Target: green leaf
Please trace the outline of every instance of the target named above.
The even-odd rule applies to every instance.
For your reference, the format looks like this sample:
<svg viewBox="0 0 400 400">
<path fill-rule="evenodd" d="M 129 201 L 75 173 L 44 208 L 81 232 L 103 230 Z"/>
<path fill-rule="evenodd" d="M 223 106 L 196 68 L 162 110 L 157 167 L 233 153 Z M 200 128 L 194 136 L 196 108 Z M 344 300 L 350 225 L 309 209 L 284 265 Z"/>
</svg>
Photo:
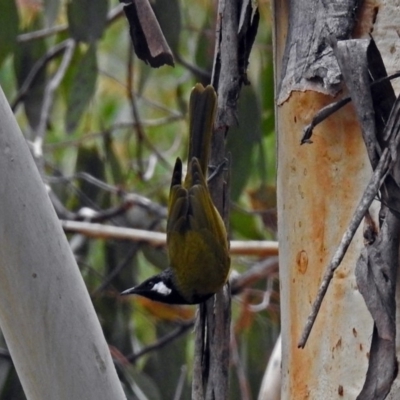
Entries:
<svg viewBox="0 0 400 400">
<path fill-rule="evenodd" d="M 168 44 L 173 52 L 175 52 L 178 50 L 179 42 L 179 38 L 181 30 L 181 18 L 179 0 L 157 0 L 152 3 L 152 7 L 159 23 L 162 31 L 166 39 Z"/>
<path fill-rule="evenodd" d="M 14 0 L 9 0 L 5 1 L 0 1 L 0 66 L 9 53 L 10 53 L 16 48 L 19 23 L 19 19 L 17 10 L 16 5 Z"/>
<path fill-rule="evenodd" d="M 76 40 L 91 43 L 97 40 L 101 37 L 106 26 L 108 6 L 108 0 L 70 0 L 67 5 L 67 11 L 69 26 L 70 35 Z"/>
<path fill-rule="evenodd" d="M 77 160 L 76 165 L 76 171 L 79 172 L 83 171 L 100 180 L 104 181 L 105 177 L 104 164 L 102 159 L 96 146 L 84 147 L 83 146 L 79 148 Z M 101 204 L 99 197 L 100 194 L 103 193 L 102 189 L 90 183 L 85 180 L 81 180 L 79 184 L 81 191 L 85 197 L 89 199 L 94 203 Z M 86 201 L 83 205 L 89 205 Z"/>
<path fill-rule="evenodd" d="M 38 39 L 38 40 L 20 43 L 16 48 L 14 56 L 14 68 L 16 77 L 19 89 L 22 86 L 35 64 L 47 51 L 45 39 Z M 45 87 L 47 81 L 46 72 L 46 68 L 41 68 L 23 99 L 25 111 L 30 126 L 34 131 L 39 124 Z M 32 22 L 27 29 L 34 31 L 43 27 L 41 17 L 39 16 L 32 21 Z"/>
<path fill-rule="evenodd" d="M 125 178 L 122 168 L 117 155 L 114 150 L 113 145 L 113 140 L 112 135 L 108 134 L 103 136 L 103 141 L 105 153 L 108 166 L 111 168 L 111 174 L 113 179 L 113 183 L 117 185 L 123 185 Z"/>
<path fill-rule="evenodd" d="M 234 231 L 236 235 L 239 235 L 243 238 L 254 240 L 263 240 L 264 238 L 260 231 L 256 216 L 234 209 L 232 209 L 230 217 L 230 228 Z"/>
<path fill-rule="evenodd" d="M 239 107 L 238 112 L 239 126 L 230 128 L 228 135 L 227 145 L 227 149 L 232 155 L 231 188 L 231 198 L 234 202 L 239 198 L 252 172 L 253 168 L 253 163 L 252 159 L 253 151 L 256 145 L 261 145 L 261 134 L 260 130 L 261 124 L 261 115 L 260 106 L 253 88 L 249 86 L 243 87 L 239 101 Z"/>
<path fill-rule="evenodd" d="M 78 61 L 77 67 L 74 74 L 67 101 L 66 129 L 69 134 L 76 129 L 80 119 L 95 91 L 96 81 L 98 73 L 97 65 L 96 50 L 95 44 L 91 44 L 85 54 Z"/>
<path fill-rule="evenodd" d="M 264 134 L 268 134 L 274 130 L 274 126 L 275 122 L 274 117 L 274 109 L 275 105 L 274 88 L 273 59 L 269 56 L 267 56 L 263 63 L 263 67 L 261 75 L 261 91 L 263 110 L 262 130 Z"/>
<path fill-rule="evenodd" d="M 214 30 L 215 22 L 215 18 L 213 17 L 211 12 L 207 13 L 207 14 L 203 24 L 200 30 L 197 43 L 196 42 L 195 64 L 199 67 L 211 73 L 213 64 L 213 59 L 215 43 L 215 34 Z M 205 84 L 208 82 L 202 82 Z"/>
</svg>

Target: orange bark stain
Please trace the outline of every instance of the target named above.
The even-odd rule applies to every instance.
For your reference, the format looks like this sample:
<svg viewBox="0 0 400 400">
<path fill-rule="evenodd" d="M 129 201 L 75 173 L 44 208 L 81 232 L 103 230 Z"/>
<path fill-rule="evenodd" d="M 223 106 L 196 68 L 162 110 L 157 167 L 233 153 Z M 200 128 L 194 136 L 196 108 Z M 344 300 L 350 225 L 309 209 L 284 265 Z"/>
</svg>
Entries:
<svg viewBox="0 0 400 400">
<path fill-rule="evenodd" d="M 340 330 L 330 324 L 335 314 L 341 312 L 342 302 L 348 287 L 348 279 L 351 268 L 344 263 L 337 271 L 323 303 L 305 349 L 298 349 L 297 344 L 319 287 L 323 275 L 332 255 L 332 243 L 338 244 L 348 224 L 366 181 L 364 168 L 366 161 L 365 148 L 357 121 L 351 104 L 344 107 L 315 128 L 311 144 L 299 145 L 304 128 L 321 108 L 337 99 L 315 92 L 294 92 L 278 113 L 278 126 L 279 132 L 278 143 L 278 198 L 279 210 L 280 264 L 285 270 L 281 275 L 281 281 L 287 280 L 288 289 L 281 291 L 282 302 L 287 304 L 290 311 L 289 321 L 282 320 L 282 331 L 289 330 L 287 341 L 290 367 L 288 384 L 292 389 L 291 395 L 298 399 L 307 399 L 310 395 L 310 389 L 319 384 L 309 381 L 310 376 L 319 377 L 320 371 L 310 372 L 316 358 L 320 357 L 320 346 L 328 343 L 333 352 L 342 351 L 342 338 Z M 303 295 L 308 292 L 308 299 Z"/>
<path fill-rule="evenodd" d="M 302 274 L 306 273 L 308 265 L 308 258 L 307 253 L 303 250 L 298 253 L 296 258 L 296 262 L 298 269 L 298 271 Z"/>
</svg>

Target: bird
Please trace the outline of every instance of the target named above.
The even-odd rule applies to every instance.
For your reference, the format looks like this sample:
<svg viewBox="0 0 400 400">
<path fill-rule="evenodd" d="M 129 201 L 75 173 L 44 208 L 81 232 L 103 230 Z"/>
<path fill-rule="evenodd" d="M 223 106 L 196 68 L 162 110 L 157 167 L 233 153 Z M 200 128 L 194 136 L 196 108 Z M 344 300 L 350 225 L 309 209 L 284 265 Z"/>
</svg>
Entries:
<svg viewBox="0 0 400 400">
<path fill-rule="evenodd" d="M 207 174 L 211 141 L 216 110 L 217 98 L 214 88 L 210 85 L 204 88 L 202 84 L 196 84 L 191 93 L 189 104 L 189 152 L 186 178 L 182 182 L 182 162 L 180 158 L 176 159 L 171 181 L 168 205 L 167 229 L 167 248 L 169 267 L 160 273 L 146 280 L 137 286 L 123 291 L 121 295 L 136 294 L 155 301 L 170 304 L 198 304 L 204 302 L 220 290 L 228 279 L 230 268 L 229 243 L 224 223 L 211 198 L 207 183 Z"/>
</svg>

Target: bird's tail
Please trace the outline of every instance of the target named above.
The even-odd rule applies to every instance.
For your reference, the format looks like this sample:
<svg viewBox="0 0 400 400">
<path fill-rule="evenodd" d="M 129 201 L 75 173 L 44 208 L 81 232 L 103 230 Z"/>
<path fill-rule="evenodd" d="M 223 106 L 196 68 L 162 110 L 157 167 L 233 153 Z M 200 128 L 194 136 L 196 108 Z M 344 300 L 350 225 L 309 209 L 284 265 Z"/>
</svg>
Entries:
<svg viewBox="0 0 400 400">
<path fill-rule="evenodd" d="M 207 175 L 208 162 L 209 160 L 210 146 L 216 110 L 217 98 L 214 88 L 209 84 L 205 89 L 200 83 L 196 84 L 191 93 L 189 109 L 190 119 L 190 133 L 189 152 L 188 163 L 190 163 L 194 156 L 199 160 L 201 169 L 205 178 Z"/>
</svg>

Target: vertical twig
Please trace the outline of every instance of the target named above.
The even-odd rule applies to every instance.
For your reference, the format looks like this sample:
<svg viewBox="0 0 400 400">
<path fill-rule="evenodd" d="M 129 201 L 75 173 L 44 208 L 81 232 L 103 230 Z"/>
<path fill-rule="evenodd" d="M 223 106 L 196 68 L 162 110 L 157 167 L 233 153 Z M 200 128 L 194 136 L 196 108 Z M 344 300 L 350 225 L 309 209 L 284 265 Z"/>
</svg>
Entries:
<svg viewBox="0 0 400 400">
<path fill-rule="evenodd" d="M 59 68 L 46 86 L 43 102 L 41 110 L 40 121 L 35 133 L 35 138 L 33 142 L 33 154 L 36 160 L 37 161 L 41 159 L 43 154 L 42 147 L 46 130 L 46 126 L 53 102 L 54 93 L 60 84 L 71 62 L 75 47 L 75 42 L 73 39 L 69 39 L 65 45 L 65 51 Z"/>
<path fill-rule="evenodd" d="M 219 293 L 200 307 L 196 326 L 194 376 L 192 390 L 192 399 L 228 399 L 229 387 L 229 345 L 230 341 L 231 301 L 229 290 L 225 286 Z M 212 83 L 218 94 L 218 106 L 214 133 L 212 143 L 210 161 L 214 167 L 219 165 L 225 161 L 225 139 L 229 126 L 237 123 L 236 112 L 236 102 L 240 88 L 238 62 L 238 44 L 237 40 L 238 28 L 238 2 L 234 0 L 219 0 L 216 33 L 216 43 L 212 79 Z M 219 174 L 210 182 L 209 189 L 215 205 L 226 222 L 228 217 L 226 204 L 229 200 L 224 174 Z M 225 73 L 220 75 L 221 69 Z"/>
<path fill-rule="evenodd" d="M 129 42 L 128 60 L 127 71 L 127 93 L 129 101 L 131 106 L 131 110 L 136 134 L 136 157 L 138 165 L 138 174 L 141 180 L 144 174 L 143 159 L 143 141 L 144 135 L 143 128 L 140 122 L 140 118 L 136 102 L 134 91 L 134 68 L 133 61 L 134 59 L 133 48 Z"/>
<path fill-rule="evenodd" d="M 253 3 L 234 0 L 219 0 L 216 33 L 216 44 L 211 82 L 218 94 L 218 102 L 216 119 L 211 147 L 210 164 L 215 168 L 223 163 L 227 166 L 228 174 L 217 174 L 208 186 L 214 203 L 224 220 L 226 225 L 229 219 L 229 178 L 230 154 L 226 163 L 225 142 L 229 127 L 237 125 L 237 103 L 242 83 L 247 81 L 245 76 L 248 58 L 257 31 L 259 16 L 257 8 Z M 195 342 L 195 352 L 194 375 L 192 389 L 192 399 L 227 399 L 229 392 L 230 328 L 231 314 L 230 288 L 226 285 L 223 289 L 199 308 Z M 241 24 L 239 30 L 239 18 L 242 14 Z"/>
</svg>

